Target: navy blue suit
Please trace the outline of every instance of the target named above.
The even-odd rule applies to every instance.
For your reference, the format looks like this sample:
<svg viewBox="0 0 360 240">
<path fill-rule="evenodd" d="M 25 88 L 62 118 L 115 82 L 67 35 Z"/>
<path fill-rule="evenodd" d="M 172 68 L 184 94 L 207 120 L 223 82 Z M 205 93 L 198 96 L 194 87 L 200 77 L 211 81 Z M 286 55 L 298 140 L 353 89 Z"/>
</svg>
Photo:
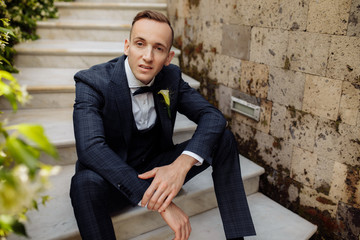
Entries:
<svg viewBox="0 0 360 240">
<path fill-rule="evenodd" d="M 221 112 L 211 105 L 195 90 L 182 80 L 180 71 L 177 66 L 171 65 L 164 67 L 155 78 L 154 102 L 160 127 L 160 142 L 157 156 L 146 164 L 138 168 L 131 166 L 128 161 L 128 157 L 134 126 L 131 98 L 124 67 L 125 56 L 121 56 L 106 63 L 94 66 L 90 69 L 78 72 L 75 76 L 76 86 L 76 96 L 73 119 L 78 159 L 76 173 L 72 180 L 71 193 L 71 198 L 81 235 L 85 239 L 114 239 L 109 212 L 129 204 L 134 205 L 139 203 L 151 182 L 147 180 L 138 179 L 138 174 L 172 162 L 185 150 L 193 152 L 204 158 L 206 162 L 200 167 L 193 167 L 188 174 L 186 181 L 210 165 L 213 167 L 213 175 L 215 190 L 227 238 L 251 235 L 255 234 L 242 183 L 236 146 L 236 142 L 231 132 L 225 129 L 226 122 Z M 199 125 L 190 141 L 174 146 L 172 139 L 175 120 L 178 111 Z M 170 91 L 170 117 L 162 95 L 156 92 L 167 89 Z"/>
</svg>

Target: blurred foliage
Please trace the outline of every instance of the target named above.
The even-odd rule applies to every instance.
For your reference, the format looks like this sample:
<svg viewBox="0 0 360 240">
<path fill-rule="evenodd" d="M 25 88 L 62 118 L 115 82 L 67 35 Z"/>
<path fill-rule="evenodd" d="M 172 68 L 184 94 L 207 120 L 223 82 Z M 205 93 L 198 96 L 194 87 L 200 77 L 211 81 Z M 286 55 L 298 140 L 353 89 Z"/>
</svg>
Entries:
<svg viewBox="0 0 360 240">
<path fill-rule="evenodd" d="M 18 72 L 13 66 L 13 60 L 15 52 L 13 46 L 17 43 L 29 40 L 34 40 L 39 38 L 36 32 L 36 22 L 38 21 L 57 17 L 57 10 L 54 6 L 54 0 L 0 0 L 0 22 L 1 35 L 0 42 L 1 46 L 0 53 L 0 58 L 3 62 L 0 66 L 0 70 L 5 70 L 9 72 Z M 13 38 L 8 38 L 12 34 Z M 6 36 L 6 31 L 9 32 Z"/>
<path fill-rule="evenodd" d="M 9 125 L 7 120 L 1 117 L 0 126 L 0 240 L 4 240 L 11 233 L 27 236 L 25 222 L 27 221 L 26 212 L 31 209 L 38 209 L 38 204 L 44 204 L 50 197 L 41 195 L 43 191 L 49 187 L 49 177 L 55 174 L 59 171 L 59 167 L 46 165 L 39 161 L 41 153 L 48 154 L 54 158 L 58 158 L 58 154 L 55 148 L 50 142 L 46 136 L 42 126 L 35 124 L 28 124 L 24 123 L 13 125 Z M 13 44 L 29 39 L 33 40 L 37 38 L 35 31 L 37 20 L 56 16 L 56 12 L 52 0 L 42 0 L 38 1 L 30 0 L 8 0 L 6 1 L 0 0 L 0 69 L 5 69 L 0 71 L 0 98 L 4 98 L 9 101 L 15 113 L 18 108 L 18 104 L 23 104 L 27 102 L 30 97 L 27 92 L 8 71 L 15 71 L 12 65 L 14 51 Z"/>
</svg>

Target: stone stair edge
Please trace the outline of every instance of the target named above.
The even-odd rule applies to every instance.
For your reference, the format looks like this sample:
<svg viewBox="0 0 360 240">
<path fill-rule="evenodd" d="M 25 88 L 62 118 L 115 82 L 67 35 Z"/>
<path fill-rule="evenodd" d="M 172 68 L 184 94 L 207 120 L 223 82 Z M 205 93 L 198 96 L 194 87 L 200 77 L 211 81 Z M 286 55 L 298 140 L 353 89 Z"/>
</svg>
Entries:
<svg viewBox="0 0 360 240">
<path fill-rule="evenodd" d="M 55 2 L 54 5 L 58 8 L 93 8 L 100 9 L 98 8 L 105 9 L 136 9 L 140 8 L 145 9 L 153 9 L 166 10 L 167 8 L 167 3 L 158 3 L 136 2 Z"/>
<path fill-rule="evenodd" d="M 115 30 L 130 30 L 131 26 L 131 24 L 127 22 L 123 22 L 111 20 L 86 20 L 72 19 L 68 20 L 54 19 L 50 19 L 46 21 L 41 21 L 37 22 L 37 27 L 41 29 L 42 28 L 56 28 L 61 27 L 59 28 L 78 29 L 83 29 L 96 30 L 100 29 L 102 30 L 106 29 Z"/>
<path fill-rule="evenodd" d="M 317 226 L 302 218 L 263 194 L 259 192 L 247 196 L 247 198 L 257 234 L 256 236 L 245 237 L 244 240 L 305 240 L 310 238 L 317 230 Z M 190 217 L 190 220 L 193 230 L 190 236 L 189 240 L 216 240 L 224 238 L 224 234 L 219 209 L 217 208 Z M 168 240 L 173 236 L 172 230 L 167 226 L 162 227 L 130 239 L 131 240 L 155 240 L 159 239 Z"/>
</svg>

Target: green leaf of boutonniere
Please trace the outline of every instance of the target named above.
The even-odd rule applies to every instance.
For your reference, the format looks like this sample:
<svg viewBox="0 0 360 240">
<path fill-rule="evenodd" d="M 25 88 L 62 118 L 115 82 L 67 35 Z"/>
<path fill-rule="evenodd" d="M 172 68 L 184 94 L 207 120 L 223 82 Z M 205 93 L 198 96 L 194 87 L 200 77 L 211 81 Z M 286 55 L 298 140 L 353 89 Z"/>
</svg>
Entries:
<svg viewBox="0 0 360 240">
<path fill-rule="evenodd" d="M 160 94 L 163 96 L 167 109 L 169 117 L 170 118 L 171 118 L 170 105 L 170 95 L 169 90 L 161 90 L 157 93 Z"/>
</svg>

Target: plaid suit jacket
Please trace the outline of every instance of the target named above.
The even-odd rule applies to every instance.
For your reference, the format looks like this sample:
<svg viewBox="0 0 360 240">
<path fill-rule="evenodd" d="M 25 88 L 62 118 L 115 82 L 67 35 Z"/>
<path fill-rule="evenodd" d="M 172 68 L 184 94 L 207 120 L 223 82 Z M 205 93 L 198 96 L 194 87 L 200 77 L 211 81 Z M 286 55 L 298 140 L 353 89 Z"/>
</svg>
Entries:
<svg viewBox="0 0 360 240">
<path fill-rule="evenodd" d="M 110 61 L 79 72 L 75 75 L 76 89 L 76 97 L 74 107 L 73 119 L 79 170 L 85 167 L 96 172 L 117 188 L 135 205 L 140 201 L 150 182 L 138 178 L 138 173 L 126 163 L 128 146 L 131 138 L 132 116 L 131 98 L 125 72 L 124 63 L 126 56 L 121 56 Z M 174 65 L 164 66 L 155 79 L 154 85 L 157 89 L 154 94 L 155 106 L 162 127 L 161 136 L 163 150 L 171 149 L 173 145 L 172 138 L 175 120 L 176 112 L 180 112 L 199 125 L 185 150 L 194 152 L 205 159 L 210 165 L 212 161 L 211 155 L 217 141 L 225 129 L 226 121 L 220 111 L 207 102 L 199 93 L 182 80 L 180 69 Z M 157 91 L 169 89 L 170 95 L 170 117 L 163 98 Z"/>
</svg>

